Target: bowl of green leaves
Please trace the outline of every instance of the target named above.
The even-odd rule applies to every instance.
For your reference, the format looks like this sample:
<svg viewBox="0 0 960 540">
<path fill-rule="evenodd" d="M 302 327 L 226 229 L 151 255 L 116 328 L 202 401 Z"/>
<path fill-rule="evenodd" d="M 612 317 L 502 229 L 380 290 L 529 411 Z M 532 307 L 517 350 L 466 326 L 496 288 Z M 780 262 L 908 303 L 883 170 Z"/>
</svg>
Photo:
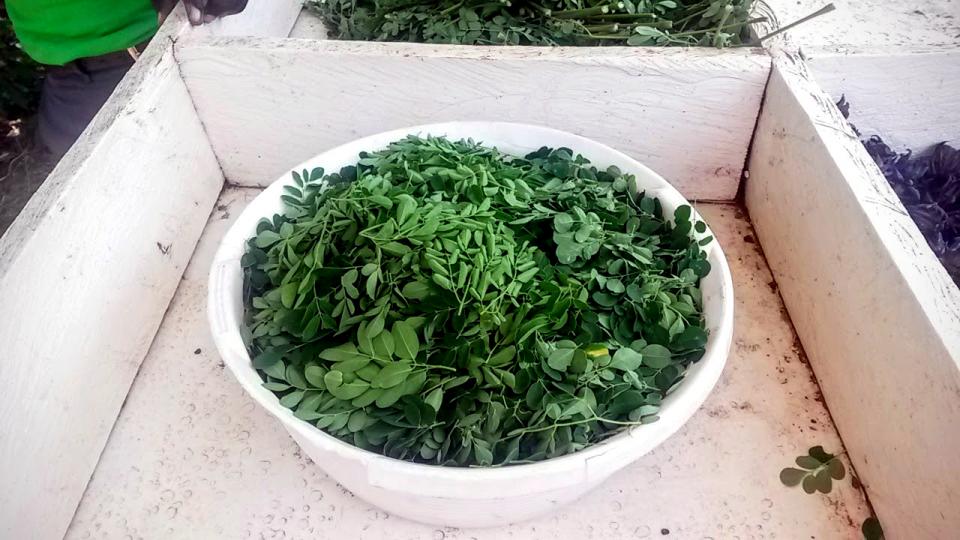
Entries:
<svg viewBox="0 0 960 540">
<path fill-rule="evenodd" d="M 282 424 L 316 464 L 354 494 L 397 515 L 424 522 L 461 527 L 494 526 L 531 518 L 570 502 L 667 439 L 700 407 L 720 376 L 732 341 L 733 286 L 722 250 L 692 206 L 662 178 L 629 157 L 595 141 L 544 127 L 496 122 L 454 122 L 396 130 L 360 139 L 315 156 L 267 188 L 245 209 L 223 239 L 209 276 L 209 320 L 220 355 L 243 388 Z"/>
</svg>

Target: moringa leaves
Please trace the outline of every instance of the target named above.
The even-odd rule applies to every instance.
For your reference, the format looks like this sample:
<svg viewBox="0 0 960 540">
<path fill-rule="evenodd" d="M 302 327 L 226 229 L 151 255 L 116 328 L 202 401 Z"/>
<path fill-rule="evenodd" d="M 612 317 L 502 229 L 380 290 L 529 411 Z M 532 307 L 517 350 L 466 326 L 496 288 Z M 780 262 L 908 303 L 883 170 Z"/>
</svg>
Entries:
<svg viewBox="0 0 960 540">
<path fill-rule="evenodd" d="M 758 21 L 750 19 L 752 3 L 745 0 L 664 0 L 644 2 L 638 0 L 604 3 L 586 3 L 573 0 L 559 0 L 549 3 L 519 1 L 475 2 L 444 0 L 433 2 L 377 2 L 370 0 L 310 0 L 306 5 L 324 19 L 335 38 L 353 40 L 394 41 L 483 45 L 630 45 L 686 45 L 725 46 L 743 44 L 748 23 Z M 519 199 L 509 198 L 505 201 L 512 206 L 521 206 Z M 623 192 L 623 183 L 614 183 L 614 191 Z"/>
<path fill-rule="evenodd" d="M 250 354 L 265 383 L 297 417 L 349 443 L 399 459 L 447 465 L 498 465 L 541 460 L 574 452 L 614 435 L 625 426 L 656 422 L 662 399 L 681 382 L 688 366 L 703 356 L 706 343 L 699 279 L 709 271 L 706 255 L 692 234 L 707 230 L 688 206 L 679 208 L 669 220 L 659 200 L 634 191 L 635 179 L 616 168 L 599 169 L 567 148 L 544 148 L 520 158 L 468 141 L 407 137 L 376 153 L 360 153 L 358 164 L 334 173 L 299 170 L 283 195 L 283 213 L 261 220 L 243 258 L 246 324 L 252 338 Z"/>
<path fill-rule="evenodd" d="M 838 456 L 825 452 L 822 446 L 816 446 L 809 449 L 808 454 L 797 457 L 795 461 L 800 469 L 789 467 L 782 470 L 780 474 L 780 479 L 783 484 L 789 487 L 801 485 L 806 493 L 811 494 L 819 491 L 824 494 L 832 492 L 832 480 L 842 480 L 846 474 L 845 468 Z"/>
</svg>

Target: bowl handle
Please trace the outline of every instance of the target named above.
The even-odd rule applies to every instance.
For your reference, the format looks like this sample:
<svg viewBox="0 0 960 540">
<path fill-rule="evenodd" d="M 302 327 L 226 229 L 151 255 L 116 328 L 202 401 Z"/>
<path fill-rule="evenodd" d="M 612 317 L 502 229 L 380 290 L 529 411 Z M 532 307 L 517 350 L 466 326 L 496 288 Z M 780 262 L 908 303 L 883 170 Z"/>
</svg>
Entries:
<svg viewBox="0 0 960 540">
<path fill-rule="evenodd" d="M 214 336 L 221 336 L 229 334 L 231 327 L 235 327 L 234 321 L 238 312 L 238 300 L 237 288 L 241 288 L 242 284 L 237 283 L 233 274 L 240 263 L 238 259 L 216 261 L 210 273 L 208 314 L 212 332 Z"/>
</svg>

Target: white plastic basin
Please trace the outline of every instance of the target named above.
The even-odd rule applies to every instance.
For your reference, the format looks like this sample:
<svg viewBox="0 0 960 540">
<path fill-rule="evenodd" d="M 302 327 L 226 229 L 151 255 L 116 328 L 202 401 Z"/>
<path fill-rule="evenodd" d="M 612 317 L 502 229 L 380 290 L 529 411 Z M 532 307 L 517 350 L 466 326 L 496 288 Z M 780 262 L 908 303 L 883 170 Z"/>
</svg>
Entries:
<svg viewBox="0 0 960 540">
<path fill-rule="evenodd" d="M 502 525 L 539 516 L 577 499 L 611 475 L 650 451 L 678 430 L 703 403 L 721 374 L 731 344 L 733 323 L 733 290 L 729 269 L 722 251 L 716 240 L 705 247 L 713 270 L 701 281 L 705 317 L 709 334 L 704 357 L 690 368 L 681 386 L 664 400 L 657 422 L 635 427 L 580 452 L 532 464 L 492 468 L 454 468 L 400 461 L 352 446 L 295 417 L 272 392 L 262 387 L 262 380 L 253 367 L 240 333 L 243 315 L 241 259 L 247 239 L 253 236 L 259 219 L 281 212 L 281 188 L 292 181 L 288 172 L 266 189 L 244 210 L 222 240 L 210 272 L 208 315 L 215 342 L 223 360 L 244 389 L 263 407 L 277 418 L 314 462 L 349 491 L 395 515 L 437 525 L 463 527 L 484 527 Z M 470 138 L 514 155 L 523 155 L 544 146 L 570 148 L 602 168 L 613 165 L 636 176 L 639 188 L 660 199 L 667 215 L 687 201 L 659 175 L 624 154 L 586 138 L 539 126 L 492 122 L 454 122 L 413 127 L 377 134 L 331 149 L 297 166 L 294 171 L 321 166 L 329 173 L 357 162 L 359 152 L 378 150 L 409 134 L 445 135 L 451 138 Z"/>
</svg>

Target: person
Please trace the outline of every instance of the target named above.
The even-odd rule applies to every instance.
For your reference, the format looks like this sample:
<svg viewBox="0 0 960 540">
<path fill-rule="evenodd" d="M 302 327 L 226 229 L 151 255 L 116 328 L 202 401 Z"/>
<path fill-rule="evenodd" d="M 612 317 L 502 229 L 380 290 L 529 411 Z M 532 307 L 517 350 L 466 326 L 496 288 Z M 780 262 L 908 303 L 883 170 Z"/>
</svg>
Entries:
<svg viewBox="0 0 960 540">
<path fill-rule="evenodd" d="M 66 153 L 98 111 L 157 31 L 163 19 L 175 5 L 176 0 L 5 0 L 5 8 L 23 50 L 38 63 L 46 65 L 46 73 L 41 92 L 36 135 L 39 143 L 56 159 Z M 190 23 L 196 25 L 241 12 L 246 6 L 248 0 L 183 0 Z"/>
</svg>

